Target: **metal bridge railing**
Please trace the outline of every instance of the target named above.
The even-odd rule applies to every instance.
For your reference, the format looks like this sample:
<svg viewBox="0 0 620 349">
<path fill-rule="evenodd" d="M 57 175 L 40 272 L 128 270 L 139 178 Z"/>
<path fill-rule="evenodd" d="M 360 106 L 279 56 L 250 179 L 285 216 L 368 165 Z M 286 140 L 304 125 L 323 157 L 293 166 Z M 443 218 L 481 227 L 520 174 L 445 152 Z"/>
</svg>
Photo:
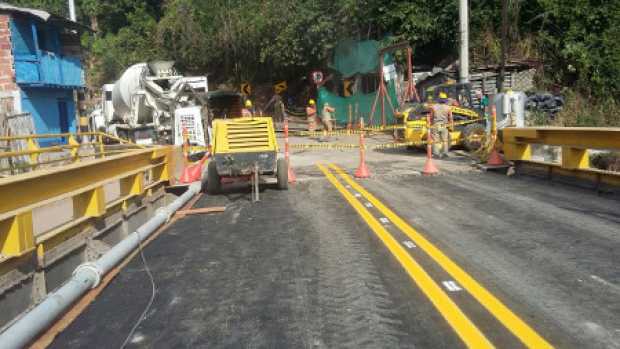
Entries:
<svg viewBox="0 0 620 349">
<path fill-rule="evenodd" d="M 593 182 L 620 186 L 620 172 L 608 171 L 592 168 L 590 164 L 590 150 L 601 150 L 620 151 L 620 128 L 559 127 L 528 127 L 524 128 L 503 128 L 503 149 L 507 160 L 546 166 L 548 170 L 548 175 L 551 176 L 555 174 L 579 178 Z M 557 164 L 540 161 L 533 161 L 532 156 L 532 148 L 535 144 L 561 147 L 561 163 Z"/>
<path fill-rule="evenodd" d="M 71 234 L 75 227 L 87 222 L 90 218 L 103 217 L 110 208 L 126 205 L 131 198 L 142 195 L 150 189 L 162 185 L 169 180 L 172 167 L 172 147 L 157 146 L 144 149 L 138 149 L 86 162 L 79 162 L 64 166 L 22 174 L 0 179 L 0 246 L 0 266 L 4 260 L 23 255 L 36 250 L 40 258 L 44 257 L 45 241 L 56 237 L 60 234 Z M 65 208 L 57 208 L 57 214 L 52 213 L 43 216 L 40 222 L 33 222 L 33 212 L 42 207 L 49 207 L 60 201 L 66 202 Z M 66 216 L 67 220 L 58 222 L 58 214 Z"/>
<path fill-rule="evenodd" d="M 0 179 L 0 310 L 0 328 L 17 316 L 29 306 L 38 302 L 50 291 L 60 286 L 78 264 L 96 258 L 142 223 L 166 202 L 165 186 L 169 184 L 175 167 L 174 160 L 179 149 L 171 146 L 155 146 L 142 149 L 130 149 L 89 160 L 15 175 Z"/>
<path fill-rule="evenodd" d="M 8 136 L 0 137 L 0 175 L 11 175 L 68 163 L 76 162 L 86 158 L 100 158 L 125 152 L 132 149 L 143 149 L 143 146 L 134 144 L 126 140 L 107 134 L 99 132 L 84 132 L 78 133 L 38 134 L 19 136 Z M 40 140 L 58 140 L 62 140 L 62 144 L 42 147 L 38 144 Z"/>
</svg>

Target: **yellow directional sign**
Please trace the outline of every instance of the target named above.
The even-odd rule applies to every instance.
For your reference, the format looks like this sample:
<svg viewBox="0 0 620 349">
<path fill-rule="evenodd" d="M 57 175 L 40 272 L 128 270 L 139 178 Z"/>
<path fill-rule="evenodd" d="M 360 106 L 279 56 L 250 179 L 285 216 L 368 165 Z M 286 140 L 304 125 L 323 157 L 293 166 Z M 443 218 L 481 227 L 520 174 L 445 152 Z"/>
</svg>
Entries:
<svg viewBox="0 0 620 349">
<path fill-rule="evenodd" d="M 282 81 L 277 83 L 274 85 L 274 90 L 276 94 L 279 94 L 287 90 L 287 83 L 286 81 Z"/>
<path fill-rule="evenodd" d="M 344 96 L 349 97 L 347 96 L 352 96 L 354 92 L 353 90 L 354 86 L 354 80 L 352 79 L 347 79 L 343 81 L 344 83 Z"/>
<path fill-rule="evenodd" d="M 240 89 L 241 93 L 247 96 L 251 95 L 251 93 L 252 89 L 250 84 L 248 83 L 242 83 Z"/>
</svg>

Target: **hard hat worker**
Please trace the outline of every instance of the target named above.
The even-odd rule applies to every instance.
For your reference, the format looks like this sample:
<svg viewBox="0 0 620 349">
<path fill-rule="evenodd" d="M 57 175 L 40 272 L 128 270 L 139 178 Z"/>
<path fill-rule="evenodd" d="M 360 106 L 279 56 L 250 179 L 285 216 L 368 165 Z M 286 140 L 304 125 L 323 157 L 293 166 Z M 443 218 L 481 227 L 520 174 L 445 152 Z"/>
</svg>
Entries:
<svg viewBox="0 0 620 349">
<path fill-rule="evenodd" d="M 252 117 L 253 115 L 253 105 L 251 100 L 249 99 L 247 99 L 244 104 L 244 108 L 242 110 L 242 116 L 245 117 Z"/>
<path fill-rule="evenodd" d="M 448 97 L 445 92 L 441 92 L 437 101 L 437 103 L 433 103 L 430 108 L 431 129 L 431 133 L 433 141 L 432 147 L 433 155 L 438 158 L 446 158 L 448 155 L 450 144 L 450 133 L 448 127 L 453 130 L 454 126 L 452 111 L 448 104 L 449 102 Z"/>
<path fill-rule="evenodd" d="M 324 125 L 324 129 L 325 129 L 330 132 L 332 131 L 333 127 L 332 123 L 333 117 L 333 113 L 335 112 L 335 108 L 332 107 L 326 102 L 323 107 L 322 112 L 321 118 Z"/>
<path fill-rule="evenodd" d="M 317 114 L 316 103 L 314 99 L 310 99 L 306 108 L 307 119 L 308 127 L 308 131 L 313 133 L 316 129 L 317 124 L 316 121 Z"/>
</svg>

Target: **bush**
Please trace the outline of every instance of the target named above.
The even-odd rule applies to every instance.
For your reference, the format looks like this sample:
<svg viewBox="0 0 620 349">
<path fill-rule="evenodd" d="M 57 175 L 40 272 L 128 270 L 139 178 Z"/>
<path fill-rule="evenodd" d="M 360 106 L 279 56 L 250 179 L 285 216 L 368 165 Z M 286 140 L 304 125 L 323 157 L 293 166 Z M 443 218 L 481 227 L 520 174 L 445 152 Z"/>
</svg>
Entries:
<svg viewBox="0 0 620 349">
<path fill-rule="evenodd" d="M 556 119 L 549 124 L 556 126 L 596 127 L 616 127 L 620 126 L 620 106 L 618 102 L 611 97 L 605 98 L 601 98 L 585 97 L 569 90 L 565 95 L 565 104 L 563 109 L 557 114 Z"/>
</svg>

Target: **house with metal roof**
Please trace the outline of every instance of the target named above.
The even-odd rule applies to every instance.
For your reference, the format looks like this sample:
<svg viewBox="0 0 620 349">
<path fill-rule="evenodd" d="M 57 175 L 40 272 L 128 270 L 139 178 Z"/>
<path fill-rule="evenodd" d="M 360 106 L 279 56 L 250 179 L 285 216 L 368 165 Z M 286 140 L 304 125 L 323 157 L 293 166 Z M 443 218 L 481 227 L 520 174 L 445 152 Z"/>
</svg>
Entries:
<svg viewBox="0 0 620 349">
<path fill-rule="evenodd" d="M 31 113 L 36 133 L 56 133 L 75 132 L 78 126 L 76 114 L 76 92 L 84 88 L 84 73 L 80 58 L 80 33 L 84 31 L 84 27 L 77 23 L 41 10 L 17 7 L 0 2 L 0 113 L 7 115 L 19 113 Z"/>
</svg>

